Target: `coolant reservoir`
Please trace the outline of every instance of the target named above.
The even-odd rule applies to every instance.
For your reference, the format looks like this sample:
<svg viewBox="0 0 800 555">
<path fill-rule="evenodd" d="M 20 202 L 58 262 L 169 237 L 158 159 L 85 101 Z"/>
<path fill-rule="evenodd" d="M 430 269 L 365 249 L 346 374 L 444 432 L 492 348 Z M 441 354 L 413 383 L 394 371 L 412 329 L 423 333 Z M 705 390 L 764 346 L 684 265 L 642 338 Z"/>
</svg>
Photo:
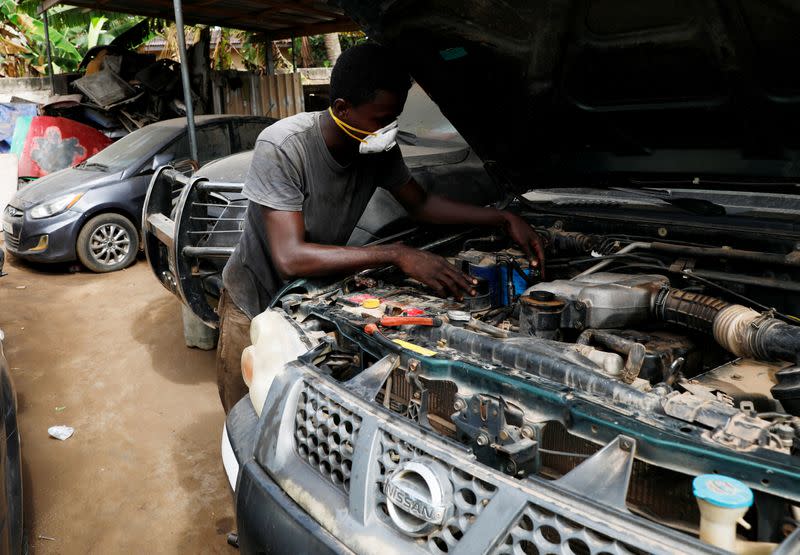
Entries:
<svg viewBox="0 0 800 555">
<path fill-rule="evenodd" d="M 753 494 L 749 487 L 734 478 L 713 474 L 705 474 L 695 478 L 693 482 L 693 491 L 699 505 L 701 515 L 700 526 L 700 539 L 707 543 L 729 551 L 737 551 L 737 540 L 736 533 L 737 523 L 745 514 L 753 502 Z"/>
<path fill-rule="evenodd" d="M 270 387 L 275 377 L 282 371 L 285 364 L 292 361 L 302 354 L 308 351 L 309 347 L 301 340 L 299 333 L 281 312 L 274 310 L 267 310 L 252 320 L 250 332 L 252 345 L 246 349 L 242 356 L 243 368 L 243 376 L 249 388 L 250 397 L 256 412 L 260 415 Z"/>
</svg>

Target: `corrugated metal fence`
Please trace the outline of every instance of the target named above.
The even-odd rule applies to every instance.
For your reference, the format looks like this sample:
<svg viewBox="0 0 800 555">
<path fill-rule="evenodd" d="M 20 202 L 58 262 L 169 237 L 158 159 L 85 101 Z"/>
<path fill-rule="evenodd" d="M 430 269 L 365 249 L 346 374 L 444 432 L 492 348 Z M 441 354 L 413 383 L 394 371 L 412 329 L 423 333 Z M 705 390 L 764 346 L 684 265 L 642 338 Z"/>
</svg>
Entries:
<svg viewBox="0 0 800 555">
<path fill-rule="evenodd" d="M 259 75 L 247 72 L 231 71 L 212 72 L 212 93 L 214 113 L 223 114 L 261 115 L 277 118 L 282 118 L 304 111 L 305 107 L 300 73 L 269 75 Z"/>
</svg>

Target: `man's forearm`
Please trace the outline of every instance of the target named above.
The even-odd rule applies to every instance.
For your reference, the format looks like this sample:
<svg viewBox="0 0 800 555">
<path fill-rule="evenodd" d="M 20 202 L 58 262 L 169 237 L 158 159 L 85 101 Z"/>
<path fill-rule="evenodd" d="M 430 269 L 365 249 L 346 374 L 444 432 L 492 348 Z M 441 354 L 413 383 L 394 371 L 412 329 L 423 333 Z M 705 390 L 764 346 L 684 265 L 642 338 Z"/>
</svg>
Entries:
<svg viewBox="0 0 800 555">
<path fill-rule="evenodd" d="M 423 203 L 411 216 L 415 219 L 429 223 L 444 224 L 466 224 L 492 226 L 503 226 L 506 222 L 506 218 L 503 212 L 495 208 L 482 207 L 454 201 L 438 195 L 428 195 Z"/>
<path fill-rule="evenodd" d="M 396 245 L 381 245 L 370 247 L 344 247 L 311 243 L 301 243 L 277 256 L 273 253 L 274 261 L 279 272 L 284 279 L 296 277 L 316 277 L 334 274 L 341 274 L 357 272 L 365 269 L 395 264 L 403 247 Z"/>
</svg>

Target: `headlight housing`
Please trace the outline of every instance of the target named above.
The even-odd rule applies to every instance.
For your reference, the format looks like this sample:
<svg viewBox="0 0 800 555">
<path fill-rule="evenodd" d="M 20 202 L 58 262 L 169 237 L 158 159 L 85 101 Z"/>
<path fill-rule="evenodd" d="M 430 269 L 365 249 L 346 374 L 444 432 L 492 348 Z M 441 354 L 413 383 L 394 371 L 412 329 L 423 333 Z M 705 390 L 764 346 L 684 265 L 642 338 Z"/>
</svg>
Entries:
<svg viewBox="0 0 800 555">
<path fill-rule="evenodd" d="M 31 218 L 36 219 L 44 218 L 59 214 L 74 206 L 82 197 L 84 193 L 75 194 L 71 194 L 63 195 L 49 201 L 36 205 L 30 212 Z"/>
</svg>

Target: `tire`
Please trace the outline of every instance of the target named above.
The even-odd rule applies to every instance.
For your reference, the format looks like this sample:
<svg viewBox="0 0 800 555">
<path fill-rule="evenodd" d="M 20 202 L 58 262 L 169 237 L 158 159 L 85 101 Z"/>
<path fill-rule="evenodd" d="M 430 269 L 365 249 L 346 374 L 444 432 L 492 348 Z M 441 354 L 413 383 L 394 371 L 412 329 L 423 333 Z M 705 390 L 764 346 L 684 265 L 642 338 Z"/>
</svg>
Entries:
<svg viewBox="0 0 800 555">
<path fill-rule="evenodd" d="M 77 254 L 80 261 L 85 267 L 94 272 L 101 273 L 111 272 L 123 269 L 133 263 L 136 258 L 139 247 L 139 235 L 133 223 L 127 217 L 114 213 L 104 213 L 91 218 L 83 227 L 78 236 L 76 247 Z"/>
</svg>

